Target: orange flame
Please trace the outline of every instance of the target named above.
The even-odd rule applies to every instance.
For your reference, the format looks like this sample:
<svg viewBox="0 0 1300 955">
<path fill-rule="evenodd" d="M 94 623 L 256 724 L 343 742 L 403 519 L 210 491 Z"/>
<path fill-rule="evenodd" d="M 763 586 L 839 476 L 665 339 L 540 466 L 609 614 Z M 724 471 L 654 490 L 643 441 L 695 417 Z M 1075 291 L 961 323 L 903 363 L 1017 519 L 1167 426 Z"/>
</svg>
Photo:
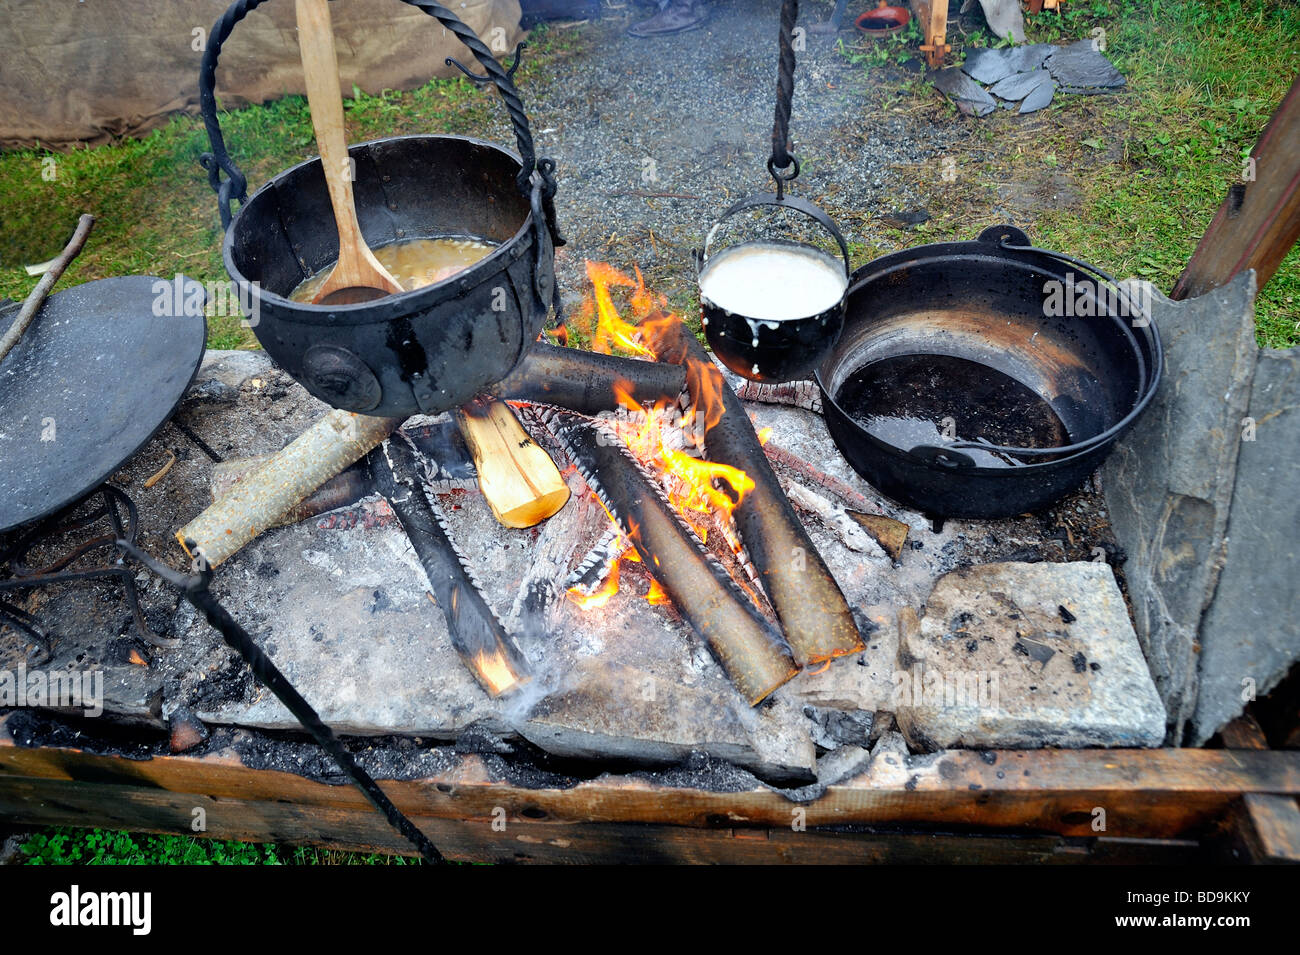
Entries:
<svg viewBox="0 0 1300 955">
<path fill-rule="evenodd" d="M 645 599 L 653 606 L 670 603 L 670 599 L 667 594 L 657 580 L 652 579 L 650 586 Z"/>
<path fill-rule="evenodd" d="M 703 541 L 707 539 L 709 517 L 715 515 L 725 522 L 754 485 L 753 479 L 740 469 L 703 459 L 704 436 L 725 414 L 723 377 L 710 363 L 687 359 L 687 373 L 690 392 L 697 399 L 691 408 L 680 414 L 675 405 L 660 402 L 649 408 L 634 400 L 629 383 L 618 382 L 613 389 L 628 419 L 619 422 L 618 433 L 633 455 L 653 473 L 661 475 L 670 504 Z M 585 268 L 593 289 L 592 297 L 583 303 L 579 316 L 596 323 L 592 331 L 593 351 L 609 354 L 615 346 L 654 361 L 658 356 L 649 343 L 659 341 L 663 331 L 681 322 L 680 317 L 668 309 L 666 298 L 647 289 L 639 269 L 633 278 L 606 263 L 588 261 Z M 615 563 L 606 582 L 597 593 L 587 595 L 572 589 L 568 595 L 584 610 L 603 606 L 619 589 L 619 562 L 640 559 L 630 547 Z M 625 289 L 626 309 L 633 321 L 626 320 L 615 302 L 613 289 Z M 646 597 L 653 604 L 667 602 L 667 596 L 655 581 Z"/>
</svg>

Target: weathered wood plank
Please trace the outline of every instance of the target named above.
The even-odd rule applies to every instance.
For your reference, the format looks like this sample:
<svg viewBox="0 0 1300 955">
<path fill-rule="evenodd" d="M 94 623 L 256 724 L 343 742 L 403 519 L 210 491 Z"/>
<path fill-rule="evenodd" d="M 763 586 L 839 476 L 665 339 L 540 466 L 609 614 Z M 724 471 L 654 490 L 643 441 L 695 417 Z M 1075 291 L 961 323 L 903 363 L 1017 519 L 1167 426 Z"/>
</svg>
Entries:
<svg viewBox="0 0 1300 955">
<path fill-rule="evenodd" d="M 1290 751 L 1168 750 L 1053 750 L 994 752 L 951 751 L 916 760 L 905 770 L 873 769 L 801 807 L 767 788 L 728 793 L 659 786 L 637 777 L 603 776 L 566 789 L 532 789 L 493 779 L 479 757 L 464 756 L 454 769 L 434 779 L 384 782 L 384 790 L 408 816 L 458 820 L 499 818 L 584 824 L 629 823 L 684 826 L 704 829 L 757 827 L 786 831 L 797 818 L 811 828 L 851 825 L 935 825 L 1086 836 L 1174 838 L 1197 832 L 1220 819 L 1244 793 L 1300 796 L 1300 753 Z M 15 746 L 0 722 L 0 792 L 7 792 L 22 779 L 66 780 L 86 785 L 109 801 L 114 787 L 150 788 L 178 794 L 249 802 L 287 802 L 308 811 L 371 811 L 353 787 L 320 784 L 289 773 L 248 769 L 230 752 L 201 757 L 169 756 L 140 761 L 93 755 L 74 749 L 25 749 Z M 1099 809 L 1104 811 L 1105 830 L 1093 830 Z"/>
<path fill-rule="evenodd" d="M 1300 808 L 1293 797 L 1254 793 L 1248 793 L 1243 798 L 1237 827 L 1247 850 L 1254 862 L 1300 864 Z"/>
<path fill-rule="evenodd" d="M 568 823 L 520 818 L 506 820 L 417 817 L 412 819 L 450 860 L 505 863 L 627 863 L 982 864 L 1005 863 L 1058 864 L 1100 862 L 1187 862 L 1196 859 L 1200 850 L 1194 842 L 1165 840 L 1077 839 L 1042 835 L 1012 837 L 938 832 L 871 832 L 719 828 L 713 829 L 622 823 Z M 98 826 L 247 841 L 266 841 L 411 855 L 410 847 L 374 812 L 194 796 L 131 786 L 108 787 L 54 779 L 11 779 L 0 782 L 0 817 L 38 825 Z M 206 831 L 197 834 L 190 829 L 197 808 L 204 811 Z"/>
<path fill-rule="evenodd" d="M 1175 300 L 1196 296 L 1223 285 L 1240 272 L 1253 268 L 1257 274 L 1257 287 L 1265 286 L 1300 235 L 1300 77 L 1297 77 L 1252 151 L 1254 181 L 1233 184 L 1171 294 Z"/>
</svg>

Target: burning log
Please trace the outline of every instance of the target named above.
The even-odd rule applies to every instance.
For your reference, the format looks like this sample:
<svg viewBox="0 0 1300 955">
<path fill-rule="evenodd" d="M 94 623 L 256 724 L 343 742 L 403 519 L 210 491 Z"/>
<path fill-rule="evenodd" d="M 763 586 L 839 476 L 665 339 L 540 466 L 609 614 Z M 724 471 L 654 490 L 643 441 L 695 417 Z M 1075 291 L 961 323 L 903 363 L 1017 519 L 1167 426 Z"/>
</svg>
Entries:
<svg viewBox="0 0 1300 955">
<path fill-rule="evenodd" d="M 484 689 L 494 697 L 518 688 L 530 677 L 528 663 L 484 597 L 469 566 L 450 539 L 435 503 L 425 493 L 412 447 L 399 436 L 369 455 L 376 489 L 383 495 L 402 525 L 426 573 L 436 604 L 443 611 L 453 646 Z"/>
<path fill-rule="evenodd" d="M 754 488 L 742 498 L 733 515 L 750 560 L 758 569 L 770 600 L 778 616 L 796 660 L 802 667 L 860 651 L 865 647 L 847 602 L 784 494 L 741 403 L 697 341 L 681 324 L 657 322 L 643 325 L 648 343 L 660 359 L 687 366 L 687 388 L 696 413 L 706 415 L 698 424 L 704 431 L 704 443 L 710 459 L 743 470 L 754 482 Z M 704 411 L 711 402 L 721 402 L 721 413 Z"/>
<path fill-rule="evenodd" d="M 400 425 L 403 419 L 365 416 L 334 409 L 254 472 L 243 479 L 175 535 L 191 557 L 215 568 L 267 528 L 273 527 L 319 487 L 370 451 Z"/>
<path fill-rule="evenodd" d="M 755 706 L 798 672 L 779 633 L 752 606 L 726 572 L 675 515 L 668 501 L 614 434 L 586 418 L 556 409 L 542 412 L 541 417 L 565 447 L 583 477 L 681 615 L 705 641 L 739 691 Z"/>
<path fill-rule="evenodd" d="M 491 390 L 493 394 L 511 400 L 537 402 L 561 406 L 587 415 L 620 408 L 620 394 L 629 395 L 640 404 L 648 405 L 661 400 L 676 401 L 685 388 L 685 369 L 669 364 L 625 358 L 537 343 L 512 373 Z"/>
</svg>

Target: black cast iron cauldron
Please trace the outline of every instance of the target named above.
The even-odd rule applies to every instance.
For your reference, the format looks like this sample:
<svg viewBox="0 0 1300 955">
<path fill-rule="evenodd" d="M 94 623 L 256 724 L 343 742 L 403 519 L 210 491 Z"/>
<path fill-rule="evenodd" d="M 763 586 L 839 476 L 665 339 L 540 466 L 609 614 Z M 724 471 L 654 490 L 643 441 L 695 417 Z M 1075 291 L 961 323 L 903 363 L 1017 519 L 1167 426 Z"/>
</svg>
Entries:
<svg viewBox="0 0 1300 955">
<path fill-rule="evenodd" d="M 848 294 L 846 327 L 838 345 L 816 373 L 828 429 L 846 459 L 874 488 L 934 518 L 1001 518 L 1037 510 L 1053 503 L 1095 471 L 1149 403 L 1159 384 L 1163 362 L 1161 341 L 1148 309 L 1097 268 L 1058 253 L 1032 247 L 1025 233 L 1008 225 L 986 229 L 976 241 L 934 244 L 890 254 L 856 271 Z M 1050 448 L 1005 447 L 966 440 L 901 448 L 871 433 L 836 400 L 846 382 L 864 368 L 882 360 L 910 355 L 949 356 L 979 363 L 1018 381 L 1050 405 L 1070 438 L 1069 444 Z M 1050 289 L 1064 288 L 1087 307 L 1059 309 L 1050 305 Z M 991 452 L 1020 463 L 1004 467 L 979 466 L 971 454 Z"/>
<path fill-rule="evenodd" d="M 468 46 L 487 73 L 475 81 L 495 83 L 511 116 L 520 154 L 474 138 L 440 135 L 390 137 L 351 146 L 357 216 L 368 246 L 418 238 L 481 237 L 500 244 L 489 256 L 441 283 L 352 306 L 324 306 L 293 302 L 287 297 L 302 281 L 338 259 L 337 235 L 319 157 L 273 176 L 231 215 L 229 200 L 245 196 L 245 179 L 226 153 L 216 113 L 214 89 L 217 56 L 236 23 L 264 0 L 237 0 L 214 26 L 200 73 L 201 109 L 213 151 L 203 157 L 226 230 L 222 256 L 260 343 L 281 366 L 315 396 L 337 408 L 378 416 L 432 414 L 456 407 L 507 375 L 539 336 L 552 303 L 556 302 L 553 249 L 563 243 L 554 227 L 552 160 L 536 160 L 527 120 L 511 78 L 519 60 L 506 72 L 469 28 L 444 7 L 421 0 L 406 0 L 440 21 Z"/>
<path fill-rule="evenodd" d="M 748 379 L 761 382 L 784 382 L 808 377 L 839 339 L 844 320 L 845 304 L 843 297 L 834 305 L 810 316 L 776 321 L 766 321 L 734 313 L 713 302 L 701 290 L 701 316 L 705 335 L 715 354 L 730 370 Z M 749 243 L 743 243 L 710 257 L 710 245 L 722 224 L 738 212 L 765 206 L 773 206 L 796 211 L 814 220 L 834 238 L 843 258 L 842 266 L 847 285 L 850 266 L 847 244 L 833 221 L 818 207 L 797 197 L 758 195 L 741 200 L 726 210 L 711 229 L 706 239 L 703 252 L 696 255 L 697 280 L 702 282 L 709 267 L 721 256 L 743 248 Z M 841 263 L 812 246 L 788 240 L 767 240 L 762 244 L 788 246 L 793 250 L 824 257 L 838 270 Z"/>
</svg>

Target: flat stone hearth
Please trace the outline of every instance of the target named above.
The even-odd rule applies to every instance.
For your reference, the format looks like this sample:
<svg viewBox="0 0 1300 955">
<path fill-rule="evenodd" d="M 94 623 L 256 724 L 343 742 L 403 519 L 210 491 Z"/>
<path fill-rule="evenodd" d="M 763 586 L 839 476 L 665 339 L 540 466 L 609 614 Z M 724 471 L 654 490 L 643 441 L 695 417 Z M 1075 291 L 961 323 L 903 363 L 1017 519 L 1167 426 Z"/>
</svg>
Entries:
<svg viewBox="0 0 1300 955">
<path fill-rule="evenodd" d="M 1034 739 L 995 723 L 980 737 L 901 717 L 909 665 L 921 657 L 908 624 L 920 619 L 922 635 L 933 632 L 925 607 L 938 580 L 962 568 L 1002 561 L 1002 589 L 1045 586 L 1039 560 L 1053 564 L 1050 587 L 1065 606 L 1085 605 L 1105 578 L 1114 594 L 1105 626 L 1093 628 L 1085 617 L 1053 638 L 1062 662 L 1082 654 L 1108 662 L 1087 676 L 1094 704 L 1063 694 L 1043 716 L 1060 730 L 1047 735 L 1054 745 L 1145 745 L 1152 741 L 1149 711 L 1084 725 L 1099 694 L 1128 691 L 1148 677 L 1108 565 L 1068 563 L 1114 547 L 1097 493 L 1086 488 L 1043 516 L 990 523 L 951 521 L 936 531 L 924 517 L 880 497 L 839 456 L 818 415 L 794 407 L 750 405 L 757 426 L 771 428 L 779 477 L 793 485 L 807 529 L 868 632 L 866 652 L 799 676 L 758 708 L 747 707 L 703 645 L 672 608 L 647 604 L 648 575 L 636 564 L 624 565 L 621 592 L 596 611 L 562 600 L 548 633 L 524 633 L 513 614 L 517 593 L 542 546 L 580 561 L 608 526 L 599 509 L 578 507 L 587 491 L 576 473 L 568 477 L 575 497 L 562 513 L 535 529 L 503 529 L 473 488 L 439 496 L 451 535 L 474 568 L 492 606 L 514 634 L 535 669 L 535 678 L 519 693 L 494 701 L 475 682 L 455 652 L 406 536 L 377 498 L 266 533 L 218 569 L 213 590 L 325 719 L 340 733 L 454 740 L 471 733 L 526 741 L 556 756 L 663 764 L 703 751 L 776 782 L 828 782 L 869 758 L 869 746 L 898 722 L 914 747 L 952 743 L 994 746 L 1035 745 Z M 271 694 L 258 686 L 210 628 L 168 588 L 141 572 L 144 603 L 153 629 L 181 640 L 177 649 L 155 650 L 135 641 L 125 608 L 110 585 L 53 588 L 28 599 L 57 632 L 50 668 L 98 666 L 106 671 L 108 713 L 161 726 L 180 711 L 209 724 L 297 731 L 297 723 Z M 258 353 L 211 353 L 177 417 L 224 458 L 274 452 L 326 410 Z M 117 482 L 141 507 L 142 545 L 181 570 L 187 565 L 170 534 L 209 503 L 212 461 L 170 425 L 117 476 Z M 895 562 L 842 511 L 866 504 L 909 525 L 908 540 Z M 8 630 L 0 635 L 0 667 L 16 666 L 27 646 Z M 1077 677 L 1071 665 L 1044 668 L 1041 692 Z M 142 487 L 171 449 L 179 460 L 162 481 Z M 812 472 L 786 466 L 791 460 L 813 466 Z"/>
</svg>

